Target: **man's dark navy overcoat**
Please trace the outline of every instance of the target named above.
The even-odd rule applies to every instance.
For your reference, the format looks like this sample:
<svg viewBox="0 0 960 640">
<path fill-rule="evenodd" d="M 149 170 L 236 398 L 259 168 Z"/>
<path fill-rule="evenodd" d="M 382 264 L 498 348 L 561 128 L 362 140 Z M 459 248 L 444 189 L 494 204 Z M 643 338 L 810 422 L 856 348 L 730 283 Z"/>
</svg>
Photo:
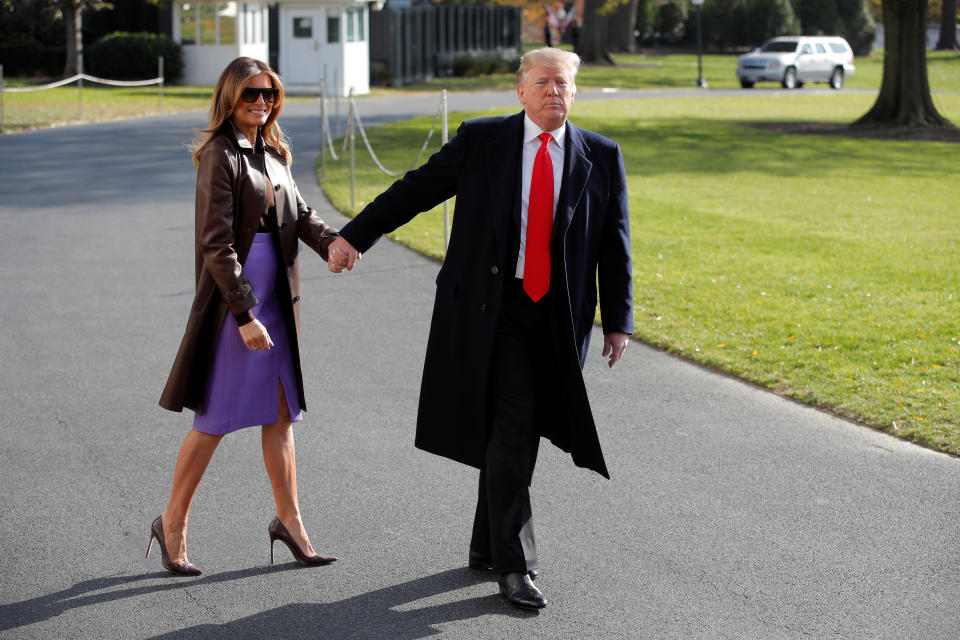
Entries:
<svg viewBox="0 0 960 640">
<path fill-rule="evenodd" d="M 518 187 L 524 119 L 523 112 L 512 116 L 485 118 L 464 122 L 454 137 L 418 169 L 412 170 L 379 196 L 340 232 L 358 251 L 365 252 L 382 236 L 451 197 L 457 196 L 448 251 L 436 279 L 437 291 L 424 367 L 415 440 L 419 448 L 479 468 L 483 466 L 488 419 L 491 358 L 504 279 L 514 277 L 519 207 Z M 629 218 L 623 159 L 618 145 L 607 138 L 566 123 L 563 177 L 552 239 L 551 295 L 554 331 L 543 339 L 552 341 L 558 365 L 552 385 L 555 400 L 537 411 L 539 432 L 571 455 L 575 463 L 609 477 L 581 374 L 599 299 L 603 332 L 632 333 L 633 325 Z"/>
</svg>

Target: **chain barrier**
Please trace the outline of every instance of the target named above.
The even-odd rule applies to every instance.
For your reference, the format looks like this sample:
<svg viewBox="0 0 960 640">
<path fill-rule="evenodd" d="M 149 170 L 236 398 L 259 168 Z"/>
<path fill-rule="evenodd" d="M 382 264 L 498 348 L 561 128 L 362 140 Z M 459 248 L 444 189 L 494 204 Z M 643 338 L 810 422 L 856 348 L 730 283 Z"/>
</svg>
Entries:
<svg viewBox="0 0 960 640">
<path fill-rule="evenodd" d="M 326 98 L 323 81 L 320 85 L 321 133 L 321 155 L 322 179 L 326 174 L 326 160 L 325 147 L 329 150 L 332 160 L 338 162 L 349 149 L 350 171 L 350 207 L 355 208 L 355 153 L 354 148 L 355 132 L 358 131 L 366 149 L 377 168 L 389 177 L 398 177 L 418 166 L 436 131 L 439 122 L 441 125 L 441 143 L 445 144 L 448 138 L 447 115 L 447 101 L 446 90 L 442 91 L 436 114 L 429 131 L 416 156 L 405 172 L 393 172 L 385 167 L 375 152 L 364 127 L 352 89 L 348 99 L 349 110 L 346 130 L 339 156 L 335 148 L 326 103 Z M 443 203 L 444 225 L 444 248 L 449 240 L 449 200 Z"/>
<path fill-rule="evenodd" d="M 355 100 L 351 97 L 350 101 L 353 111 L 357 128 L 366 147 L 372 159 L 378 168 L 384 173 L 389 176 L 394 177 L 400 176 L 419 165 L 420 161 L 434 134 L 443 111 L 442 104 L 438 105 L 437 112 L 427 136 L 416 157 L 406 171 L 400 172 L 393 172 L 385 168 L 373 150 L 365 131 L 361 118 L 357 113 Z"/>
<path fill-rule="evenodd" d="M 442 98 L 438 105 L 436 114 L 429 131 L 416 157 L 405 171 L 393 172 L 386 168 L 376 154 L 367 135 L 361 118 L 358 112 L 356 100 L 351 96 L 348 100 L 351 122 L 359 133 L 364 144 L 371 158 L 379 170 L 390 177 L 397 177 L 418 166 L 422 157 L 430 143 L 444 112 L 444 102 Z M 323 126 L 325 139 L 321 143 L 326 144 L 334 161 L 339 161 L 340 157 L 335 150 L 327 110 L 323 108 Z M 349 141 L 349 136 L 344 136 L 340 154 L 345 154 Z M 321 96 L 321 100 L 325 100 L 325 96 Z"/>
</svg>

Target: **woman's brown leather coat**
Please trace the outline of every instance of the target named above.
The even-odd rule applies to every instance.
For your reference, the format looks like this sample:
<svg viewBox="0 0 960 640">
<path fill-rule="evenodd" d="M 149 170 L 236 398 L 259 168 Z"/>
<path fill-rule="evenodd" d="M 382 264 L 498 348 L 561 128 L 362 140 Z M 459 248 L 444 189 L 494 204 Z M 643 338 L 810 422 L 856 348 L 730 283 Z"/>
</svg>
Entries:
<svg viewBox="0 0 960 640">
<path fill-rule="evenodd" d="M 297 188 L 285 159 L 258 139 L 255 148 L 230 122 L 203 150 L 199 163 L 196 194 L 196 292 L 184 336 L 160 400 L 161 407 L 178 412 L 186 407 L 202 414 L 207 381 L 220 329 L 228 310 L 235 315 L 250 309 L 258 303 L 243 268 L 266 205 L 266 175 L 273 185 L 279 228 L 279 241 L 286 270 L 289 298 L 280 297 L 289 336 L 297 336 L 291 342 L 301 408 L 306 408 L 299 354 L 299 281 L 298 240 L 302 240 L 325 260 L 336 230 L 322 221 L 314 209 L 307 207 Z"/>
</svg>

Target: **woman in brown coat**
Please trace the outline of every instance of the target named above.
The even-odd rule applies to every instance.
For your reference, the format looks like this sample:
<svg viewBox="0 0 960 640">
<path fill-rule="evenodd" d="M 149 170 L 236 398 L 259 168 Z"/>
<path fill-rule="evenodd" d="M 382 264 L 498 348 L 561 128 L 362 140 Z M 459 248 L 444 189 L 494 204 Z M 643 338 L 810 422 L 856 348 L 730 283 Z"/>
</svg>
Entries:
<svg viewBox="0 0 960 640">
<path fill-rule="evenodd" d="M 302 241 L 326 260 L 328 247 L 337 235 L 302 199 L 290 172 L 291 153 L 276 120 L 283 106 L 284 92 L 280 79 L 264 62 L 240 57 L 225 67 L 215 88 L 208 127 L 195 146 L 193 157 L 198 169 L 196 197 L 196 293 L 183 339 L 159 404 L 172 411 L 195 410 L 194 427 L 184 440 L 176 463 L 171 494 L 166 510 L 152 523 L 148 557 L 155 538 L 160 546 L 163 566 L 174 573 L 197 575 L 201 573 L 186 557 L 186 532 L 189 509 L 203 473 L 224 434 L 249 426 L 262 425 L 262 451 L 276 502 L 276 516 L 268 527 L 273 562 L 273 542 L 281 540 L 300 564 L 328 564 L 336 559 L 315 553 L 302 523 L 298 504 L 292 423 L 301 420 L 305 404 L 298 346 L 299 312 L 298 240 Z"/>
</svg>

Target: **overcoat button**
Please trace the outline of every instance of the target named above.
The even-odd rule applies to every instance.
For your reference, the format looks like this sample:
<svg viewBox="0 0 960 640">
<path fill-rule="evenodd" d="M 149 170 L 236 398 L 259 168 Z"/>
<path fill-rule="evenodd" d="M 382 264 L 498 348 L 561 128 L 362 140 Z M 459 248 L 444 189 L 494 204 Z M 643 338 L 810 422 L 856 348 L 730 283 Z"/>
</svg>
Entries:
<svg viewBox="0 0 960 640">
<path fill-rule="evenodd" d="M 286 227 L 288 223 L 286 222 L 284 222 L 280 224 L 280 228 L 282 229 Z"/>
<path fill-rule="evenodd" d="M 292 299 L 292 303 L 296 303 L 300 300 L 300 296 L 298 295 Z"/>
<path fill-rule="evenodd" d="M 480 310 L 483 312 L 486 311 L 487 305 L 484 303 L 483 302 L 480 306 Z"/>
<path fill-rule="evenodd" d="M 295 261 L 292 259 L 287 262 L 288 266 L 293 266 Z"/>
<path fill-rule="evenodd" d="M 491 267 L 491 272 L 493 275 L 497 275 L 499 273 L 499 269 L 498 266 L 495 265 Z"/>
<path fill-rule="evenodd" d="M 278 184 L 274 186 L 275 191 L 279 191 L 281 187 L 279 184 Z"/>
</svg>

